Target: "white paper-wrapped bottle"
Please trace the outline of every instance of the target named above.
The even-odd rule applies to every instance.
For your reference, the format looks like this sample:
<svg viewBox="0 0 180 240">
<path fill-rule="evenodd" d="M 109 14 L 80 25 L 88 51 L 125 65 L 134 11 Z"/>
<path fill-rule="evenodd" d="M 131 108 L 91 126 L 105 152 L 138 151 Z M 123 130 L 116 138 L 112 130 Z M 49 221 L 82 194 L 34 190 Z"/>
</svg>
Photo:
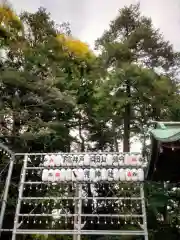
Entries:
<svg viewBox="0 0 180 240">
<path fill-rule="evenodd" d="M 96 154 L 95 158 L 96 160 L 96 166 L 101 166 L 101 154 Z"/>
<path fill-rule="evenodd" d="M 90 164 L 90 158 L 89 154 L 85 154 L 84 157 L 84 164 L 85 166 L 89 166 Z"/>
<path fill-rule="evenodd" d="M 73 169 L 72 172 L 72 181 L 77 181 L 78 179 L 78 170 L 77 169 Z"/>
<path fill-rule="evenodd" d="M 50 172 L 46 169 L 44 169 L 42 173 L 42 181 L 48 181 L 48 172 Z"/>
<path fill-rule="evenodd" d="M 131 181 L 132 179 L 132 170 L 130 169 L 126 169 L 125 172 L 126 177 L 126 181 Z"/>
<path fill-rule="evenodd" d="M 52 170 L 51 168 L 48 172 L 48 182 L 54 182 L 55 180 L 55 176 L 53 168 Z"/>
<path fill-rule="evenodd" d="M 58 155 L 55 156 L 55 166 L 62 166 L 63 160 L 62 156 L 58 154 Z"/>
<path fill-rule="evenodd" d="M 66 155 L 66 166 L 71 166 L 72 164 L 72 159 L 71 161 L 72 157 L 71 154 L 67 154 L 69 155 Z"/>
<path fill-rule="evenodd" d="M 65 166 L 63 167 L 67 166 L 67 162 L 69 162 L 67 160 L 68 156 L 69 155 L 65 154 L 63 156 L 63 165 L 61 166 Z"/>
<path fill-rule="evenodd" d="M 62 168 L 64 169 L 61 169 L 61 174 L 60 179 L 62 182 L 66 181 L 66 169 Z"/>
<path fill-rule="evenodd" d="M 73 158 L 73 166 L 76 166 L 77 168 L 78 164 L 78 155 L 74 154 L 76 155 L 73 155 L 72 160 Z"/>
<path fill-rule="evenodd" d="M 101 157 L 101 166 L 106 166 L 107 165 L 106 160 L 106 154 L 102 154 Z"/>
<path fill-rule="evenodd" d="M 60 166 L 60 162 L 58 156 L 59 155 L 55 155 L 54 162 L 54 166 Z"/>
<path fill-rule="evenodd" d="M 56 220 L 60 219 L 61 215 L 60 214 L 60 210 L 58 209 L 53 209 L 52 212 L 52 217 L 55 221 Z"/>
<path fill-rule="evenodd" d="M 50 159 L 50 157 L 47 153 L 44 157 L 44 161 L 49 161 Z"/>
<path fill-rule="evenodd" d="M 66 181 L 72 181 L 72 170 L 68 168 L 66 171 Z"/>
<path fill-rule="evenodd" d="M 44 160 L 44 164 L 42 164 L 46 167 L 49 166 L 50 160 L 50 156 L 49 155 L 45 155 Z"/>
<path fill-rule="evenodd" d="M 131 158 L 129 160 L 129 165 L 132 166 L 136 166 L 137 164 L 137 158 L 135 154 L 131 154 Z"/>
<path fill-rule="evenodd" d="M 83 181 L 84 179 L 84 173 L 83 169 L 79 168 L 78 171 L 78 181 Z"/>
<path fill-rule="evenodd" d="M 138 175 L 138 181 L 144 181 L 144 170 L 142 169 L 138 169 L 137 173 Z"/>
<path fill-rule="evenodd" d="M 60 166 L 64 166 L 64 155 L 62 154 L 60 155 L 59 156 L 60 162 Z"/>
<path fill-rule="evenodd" d="M 102 154 L 101 157 L 101 166 L 106 166 L 107 165 L 106 158 L 106 154 Z"/>
<path fill-rule="evenodd" d="M 107 169 L 108 181 L 113 181 L 113 169 Z"/>
<path fill-rule="evenodd" d="M 125 157 L 124 162 L 126 166 L 130 165 L 131 159 L 131 155 L 127 153 L 126 155 L 125 153 Z"/>
<path fill-rule="evenodd" d="M 125 181 L 126 179 L 125 173 L 125 169 L 121 168 L 119 171 L 119 175 L 120 181 Z"/>
<path fill-rule="evenodd" d="M 49 166 L 54 167 L 55 165 L 55 155 L 51 155 L 50 158 Z"/>
<path fill-rule="evenodd" d="M 101 171 L 102 170 L 98 168 L 96 169 L 95 170 L 95 175 L 94 182 L 99 181 L 102 179 Z"/>
<path fill-rule="evenodd" d="M 95 158 L 95 154 L 91 154 L 90 157 L 90 165 L 94 167 L 96 165 Z"/>
<path fill-rule="evenodd" d="M 94 181 L 95 175 L 95 171 L 92 167 L 90 170 L 90 181 Z"/>
<path fill-rule="evenodd" d="M 115 154 L 113 156 L 113 164 L 114 166 L 118 166 L 118 156 L 119 155 Z"/>
<path fill-rule="evenodd" d="M 90 169 L 84 169 L 84 180 L 86 181 L 90 181 Z"/>
<path fill-rule="evenodd" d="M 137 156 L 137 166 L 142 166 L 143 160 L 142 156 L 143 155 L 139 154 Z"/>
<path fill-rule="evenodd" d="M 123 153 L 120 153 L 118 156 L 118 165 L 120 166 L 124 166 L 125 164 L 125 157 Z"/>
<path fill-rule="evenodd" d="M 106 161 L 107 165 L 110 166 L 113 164 L 113 155 L 111 154 L 107 154 Z"/>
<path fill-rule="evenodd" d="M 78 162 L 78 166 L 83 166 L 84 164 L 84 155 L 79 155 L 78 157 L 79 161 Z"/>
<path fill-rule="evenodd" d="M 136 182 L 137 180 L 138 182 L 138 174 L 136 169 L 132 169 L 132 181 Z"/>
<path fill-rule="evenodd" d="M 59 169 L 55 169 L 57 170 L 54 170 L 55 178 L 55 182 L 57 182 L 61 181 L 61 171 Z"/>
<path fill-rule="evenodd" d="M 119 175 L 119 171 L 116 167 L 114 170 L 113 168 L 113 179 L 116 181 L 118 181 L 120 177 Z"/>
<path fill-rule="evenodd" d="M 108 177 L 108 174 L 106 169 L 104 167 L 101 171 L 102 180 L 105 181 L 107 181 Z"/>
</svg>

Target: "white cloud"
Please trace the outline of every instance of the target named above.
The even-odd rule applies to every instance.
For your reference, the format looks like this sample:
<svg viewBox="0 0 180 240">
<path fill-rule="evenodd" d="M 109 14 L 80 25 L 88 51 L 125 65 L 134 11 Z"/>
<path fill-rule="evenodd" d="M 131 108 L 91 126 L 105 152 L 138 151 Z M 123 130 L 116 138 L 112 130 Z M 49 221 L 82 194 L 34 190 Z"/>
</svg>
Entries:
<svg viewBox="0 0 180 240">
<path fill-rule="evenodd" d="M 141 0 L 140 2 L 141 6 L 141 10 L 143 14 L 147 16 L 152 18 L 153 23 L 156 28 L 159 28 L 165 37 L 165 39 L 173 43 L 176 49 L 180 50 L 180 34 L 178 34 L 180 27 L 180 0 L 150 0 L 152 1 L 146 0 Z M 122 8 L 125 5 L 127 5 L 138 2 L 134 0 L 122 0 L 124 1 L 114 0 L 108 1 L 102 0 L 97 1 L 90 1 L 91 3 L 89 7 L 90 16 L 86 26 L 81 35 L 82 40 L 88 40 L 91 45 L 93 44 L 93 41 L 103 33 L 104 29 L 107 29 L 110 21 L 114 19 L 118 13 L 118 9 Z M 95 3 L 98 2 L 98 4 Z"/>
<path fill-rule="evenodd" d="M 114 19 L 118 12 L 118 9 L 126 5 L 138 2 L 135 0 L 69 0 L 52 0 L 54 1 L 46 0 L 10 0 L 16 10 L 19 12 L 25 10 L 32 12 L 36 11 L 38 7 L 42 6 L 46 8 L 52 14 L 52 18 L 58 23 L 65 21 L 69 21 L 71 23 L 73 34 L 77 36 L 83 40 L 87 42 L 92 46 L 95 39 L 101 35 L 105 29 L 107 29 L 110 21 Z M 142 13 L 146 15 L 151 17 L 155 26 L 161 30 L 167 40 L 174 44 L 175 48 L 180 50 L 180 36 L 179 32 L 180 26 L 179 27 L 180 19 L 180 0 L 140 0 Z"/>
</svg>

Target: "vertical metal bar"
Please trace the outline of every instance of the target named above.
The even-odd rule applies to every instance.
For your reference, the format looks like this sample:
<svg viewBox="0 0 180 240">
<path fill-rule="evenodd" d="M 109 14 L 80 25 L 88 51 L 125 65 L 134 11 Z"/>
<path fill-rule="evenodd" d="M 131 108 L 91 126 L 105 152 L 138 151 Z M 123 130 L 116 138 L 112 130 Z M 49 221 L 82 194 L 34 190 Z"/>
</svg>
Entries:
<svg viewBox="0 0 180 240">
<path fill-rule="evenodd" d="M 28 155 L 26 154 L 23 161 L 24 161 L 22 168 L 21 177 L 19 191 L 17 204 L 14 221 L 14 225 L 12 237 L 12 240 L 16 240 L 16 232 L 18 224 L 19 217 L 18 215 L 20 211 L 21 205 L 21 199 L 23 195 L 23 189 L 25 180 L 26 172 L 27 163 L 28 159 Z"/>
<path fill-rule="evenodd" d="M 77 240 L 81 240 L 81 220 L 82 206 L 82 198 L 81 200 L 82 196 L 82 185 L 83 184 L 79 183 L 78 190 L 78 195 L 79 199 L 78 204 L 78 231 Z"/>
<path fill-rule="evenodd" d="M 144 188 L 144 184 L 142 184 L 141 183 L 140 188 L 141 201 L 142 207 L 143 220 L 144 236 L 145 240 L 148 240 L 148 233 L 147 224 L 146 209 L 145 203 Z"/>
<path fill-rule="evenodd" d="M 78 196 L 79 194 L 78 183 L 76 183 L 75 186 L 76 190 L 75 188 L 75 197 L 76 197 L 74 209 L 74 215 L 75 213 L 74 220 L 74 231 L 77 230 L 78 218 L 78 216 L 76 215 L 78 212 L 78 201 L 77 197 L 80 197 Z M 77 235 L 75 234 L 73 234 L 73 240 L 77 240 Z"/>
<path fill-rule="evenodd" d="M 12 153 L 10 163 L 8 171 L 8 174 L 6 180 L 3 197 L 1 210 L 0 215 L 0 237 L 1 235 L 1 231 L 3 223 L 5 211 L 6 209 L 7 201 L 9 189 L 12 173 L 15 159 L 15 157 Z"/>
<path fill-rule="evenodd" d="M 78 234 L 74 234 L 73 236 L 73 240 L 80 240 L 81 238 L 81 219 L 82 203 L 82 184 L 80 183 L 76 183 L 75 198 L 76 196 L 77 200 L 75 200 L 75 212 L 73 212 L 77 215 L 74 216 L 74 230 L 78 230 Z"/>
</svg>

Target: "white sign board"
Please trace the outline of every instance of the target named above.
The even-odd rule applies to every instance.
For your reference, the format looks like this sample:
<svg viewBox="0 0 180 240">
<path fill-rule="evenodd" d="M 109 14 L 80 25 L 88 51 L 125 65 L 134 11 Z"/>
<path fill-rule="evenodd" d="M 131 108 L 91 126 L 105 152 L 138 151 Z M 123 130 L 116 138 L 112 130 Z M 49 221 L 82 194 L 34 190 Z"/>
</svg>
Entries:
<svg viewBox="0 0 180 240">
<path fill-rule="evenodd" d="M 133 155 L 120 153 L 118 154 L 87 154 L 83 155 L 79 154 L 80 155 L 72 154 L 68 154 L 62 155 L 64 154 L 50 155 L 46 155 L 44 159 L 44 166 L 95 166 L 141 166 L 143 160 L 141 155 L 139 154 L 131 154 Z"/>
<path fill-rule="evenodd" d="M 89 181 L 93 182 L 106 181 L 144 181 L 144 171 L 141 167 L 142 163 L 142 159 L 141 155 L 137 154 L 130 155 L 126 154 L 125 156 L 121 154 L 93 154 L 87 155 L 89 154 L 82 155 L 70 154 L 62 155 L 64 154 L 52 155 L 46 155 L 44 159 L 44 167 L 52 169 L 44 169 L 42 175 L 42 181 L 53 182 L 76 181 Z M 128 166 L 135 167 L 137 167 L 129 170 Z"/>
</svg>

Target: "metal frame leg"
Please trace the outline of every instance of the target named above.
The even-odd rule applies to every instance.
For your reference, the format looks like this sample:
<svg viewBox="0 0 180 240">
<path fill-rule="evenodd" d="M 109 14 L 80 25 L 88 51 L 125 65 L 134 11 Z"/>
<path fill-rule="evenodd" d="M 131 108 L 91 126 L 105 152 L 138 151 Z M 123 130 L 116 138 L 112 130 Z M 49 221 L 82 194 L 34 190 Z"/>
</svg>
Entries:
<svg viewBox="0 0 180 240">
<path fill-rule="evenodd" d="M 13 156 L 12 154 L 11 157 L 8 173 L 6 180 L 4 193 L 3 196 L 2 205 L 0 215 L 0 237 L 1 235 L 1 231 L 3 223 L 5 211 L 6 209 L 7 201 L 9 189 L 12 173 L 15 159 L 15 158 L 14 154 Z"/>
<path fill-rule="evenodd" d="M 144 234 L 145 240 L 148 240 L 148 233 L 147 224 L 146 209 L 145 203 L 144 188 L 144 184 L 141 184 L 140 189 L 141 201 L 142 207 L 143 221 Z"/>
<path fill-rule="evenodd" d="M 18 225 L 19 216 L 18 215 L 20 211 L 21 205 L 21 199 L 23 195 L 23 190 L 26 174 L 26 170 L 28 158 L 28 155 L 26 154 L 23 161 L 24 161 L 21 174 L 21 177 L 19 190 L 18 199 L 15 215 L 14 226 L 12 236 L 12 240 L 16 240 L 16 232 Z"/>
<path fill-rule="evenodd" d="M 81 221 L 82 205 L 82 185 L 81 183 L 77 183 L 76 185 L 76 189 L 75 196 L 76 197 L 79 199 L 75 201 L 75 214 L 79 214 L 74 217 L 74 230 L 78 230 L 78 234 L 74 234 L 73 236 L 73 240 L 81 240 Z"/>
<path fill-rule="evenodd" d="M 81 221 L 82 207 L 82 198 L 81 200 L 82 196 L 82 185 L 83 184 L 79 183 L 78 190 L 78 195 L 79 199 L 78 204 L 78 231 L 77 240 L 81 240 Z"/>
</svg>

